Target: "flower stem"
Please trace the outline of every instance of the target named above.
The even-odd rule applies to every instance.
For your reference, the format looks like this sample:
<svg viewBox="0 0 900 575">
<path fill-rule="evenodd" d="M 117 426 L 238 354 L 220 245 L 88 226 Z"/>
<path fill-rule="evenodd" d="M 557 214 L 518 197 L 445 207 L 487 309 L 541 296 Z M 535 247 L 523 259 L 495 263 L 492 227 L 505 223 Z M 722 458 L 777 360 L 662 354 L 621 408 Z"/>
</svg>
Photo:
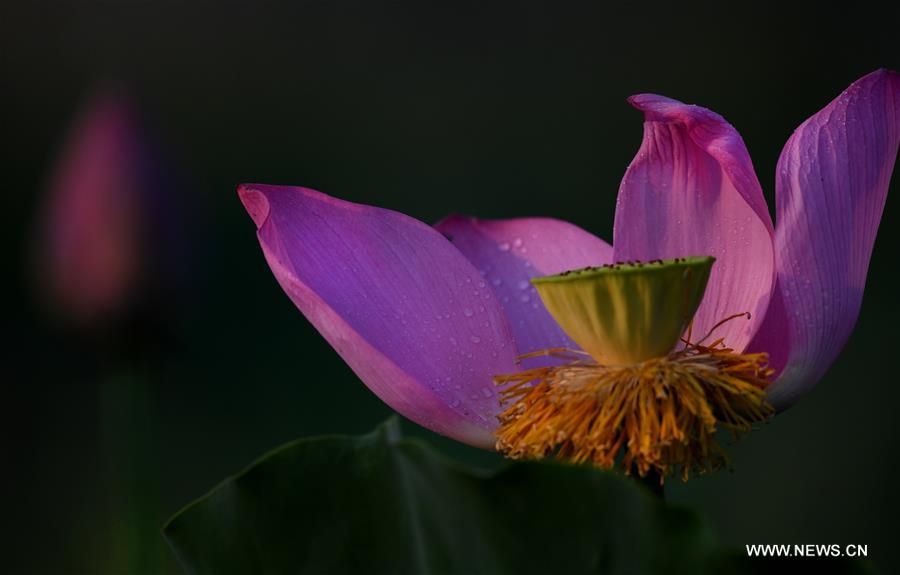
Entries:
<svg viewBox="0 0 900 575">
<path fill-rule="evenodd" d="M 110 547 L 106 556 L 106 569 L 113 572 L 147 575 L 161 572 L 164 567 L 165 556 L 156 539 L 161 518 L 158 514 L 159 505 L 157 448 L 153 416 L 153 397 L 151 381 L 147 375 L 136 370 L 120 370 L 107 378 L 101 389 L 101 404 L 102 444 L 106 481 L 104 489 L 108 495 Z"/>
<path fill-rule="evenodd" d="M 665 492 L 662 478 L 658 472 L 654 471 L 649 471 L 646 475 L 642 477 L 636 474 L 633 476 L 637 482 L 641 484 L 663 502 L 665 499 Z"/>
</svg>

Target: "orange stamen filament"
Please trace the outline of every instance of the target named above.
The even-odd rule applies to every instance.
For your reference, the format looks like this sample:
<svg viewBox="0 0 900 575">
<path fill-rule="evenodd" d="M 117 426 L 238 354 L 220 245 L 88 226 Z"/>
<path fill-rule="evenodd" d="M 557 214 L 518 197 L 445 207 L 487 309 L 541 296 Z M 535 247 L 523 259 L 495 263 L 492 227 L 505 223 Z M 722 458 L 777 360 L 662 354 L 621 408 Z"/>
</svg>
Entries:
<svg viewBox="0 0 900 575">
<path fill-rule="evenodd" d="M 625 366 L 600 365 L 581 351 L 556 349 L 533 353 L 527 356 L 553 355 L 568 360 L 568 364 L 530 369 L 493 378 L 501 390 L 501 404 L 506 409 L 499 415 L 500 425 L 496 433 L 498 450 L 510 458 L 541 458 L 554 454 L 559 458 L 578 463 L 589 462 L 609 469 L 618 463 L 629 473 L 635 471 L 642 477 L 654 471 L 664 477 L 679 470 L 685 480 L 692 473 L 704 473 L 727 465 L 726 452 L 715 440 L 717 428 L 724 428 L 736 436 L 770 417 L 775 412 L 766 400 L 765 390 L 773 371 L 767 367 L 766 353 L 737 354 L 717 340 L 708 346 L 690 343 L 667 356 Z"/>
</svg>

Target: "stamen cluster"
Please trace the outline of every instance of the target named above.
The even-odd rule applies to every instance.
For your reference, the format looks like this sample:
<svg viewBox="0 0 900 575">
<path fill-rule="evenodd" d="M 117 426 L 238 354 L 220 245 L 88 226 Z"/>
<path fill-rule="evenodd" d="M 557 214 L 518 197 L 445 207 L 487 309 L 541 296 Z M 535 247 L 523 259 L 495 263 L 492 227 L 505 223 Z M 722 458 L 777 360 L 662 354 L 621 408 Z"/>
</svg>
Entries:
<svg viewBox="0 0 900 575">
<path fill-rule="evenodd" d="M 736 435 L 750 430 L 753 424 L 767 420 L 775 412 L 766 400 L 765 390 L 773 371 L 767 367 L 768 358 L 766 353 L 737 354 L 718 341 L 709 346 L 690 344 L 666 356 L 627 366 L 601 365 L 582 352 L 562 349 L 548 350 L 528 355 L 553 355 L 567 360 L 564 365 L 542 367 L 495 377 L 496 384 L 501 387 L 501 403 L 506 409 L 499 415 L 500 425 L 497 431 L 497 450 L 512 458 L 541 458 L 554 454 L 559 458 L 577 463 L 589 462 L 608 469 L 619 463 L 628 473 L 635 472 L 642 477 L 654 472 L 664 477 L 679 470 L 685 480 L 692 473 L 705 473 L 727 465 L 727 455 L 714 436 L 720 427 Z"/>
</svg>

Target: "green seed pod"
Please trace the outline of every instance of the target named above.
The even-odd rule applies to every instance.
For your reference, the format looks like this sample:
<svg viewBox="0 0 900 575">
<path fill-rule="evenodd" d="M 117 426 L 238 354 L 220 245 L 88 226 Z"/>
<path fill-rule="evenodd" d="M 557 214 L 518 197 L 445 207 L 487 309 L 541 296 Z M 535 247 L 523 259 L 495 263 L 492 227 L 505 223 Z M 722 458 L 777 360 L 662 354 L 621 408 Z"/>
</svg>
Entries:
<svg viewBox="0 0 900 575">
<path fill-rule="evenodd" d="M 665 356 L 673 350 L 689 324 L 702 300 L 715 257 L 702 256 L 643 263 L 632 262 L 578 270 L 532 280 L 547 309 L 567 334 L 599 363 L 610 365 L 627 365 Z"/>
</svg>

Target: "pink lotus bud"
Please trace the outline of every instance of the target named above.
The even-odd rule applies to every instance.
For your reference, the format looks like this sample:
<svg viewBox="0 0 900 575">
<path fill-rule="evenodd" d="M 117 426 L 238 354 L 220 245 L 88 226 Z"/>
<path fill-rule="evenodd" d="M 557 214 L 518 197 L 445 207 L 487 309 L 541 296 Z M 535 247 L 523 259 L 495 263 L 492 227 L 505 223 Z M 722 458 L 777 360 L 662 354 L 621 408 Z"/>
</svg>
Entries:
<svg viewBox="0 0 900 575">
<path fill-rule="evenodd" d="M 133 109 L 126 100 L 117 95 L 103 94 L 92 99 L 77 119 L 63 146 L 62 153 L 51 179 L 45 204 L 40 215 L 38 269 L 40 281 L 53 309 L 74 323 L 84 326 L 108 323 L 121 319 L 152 292 L 162 284 L 159 252 L 180 229 L 176 221 L 159 222 L 159 214 L 172 212 L 164 207 L 172 193 L 171 183 L 160 178 Z"/>
</svg>

